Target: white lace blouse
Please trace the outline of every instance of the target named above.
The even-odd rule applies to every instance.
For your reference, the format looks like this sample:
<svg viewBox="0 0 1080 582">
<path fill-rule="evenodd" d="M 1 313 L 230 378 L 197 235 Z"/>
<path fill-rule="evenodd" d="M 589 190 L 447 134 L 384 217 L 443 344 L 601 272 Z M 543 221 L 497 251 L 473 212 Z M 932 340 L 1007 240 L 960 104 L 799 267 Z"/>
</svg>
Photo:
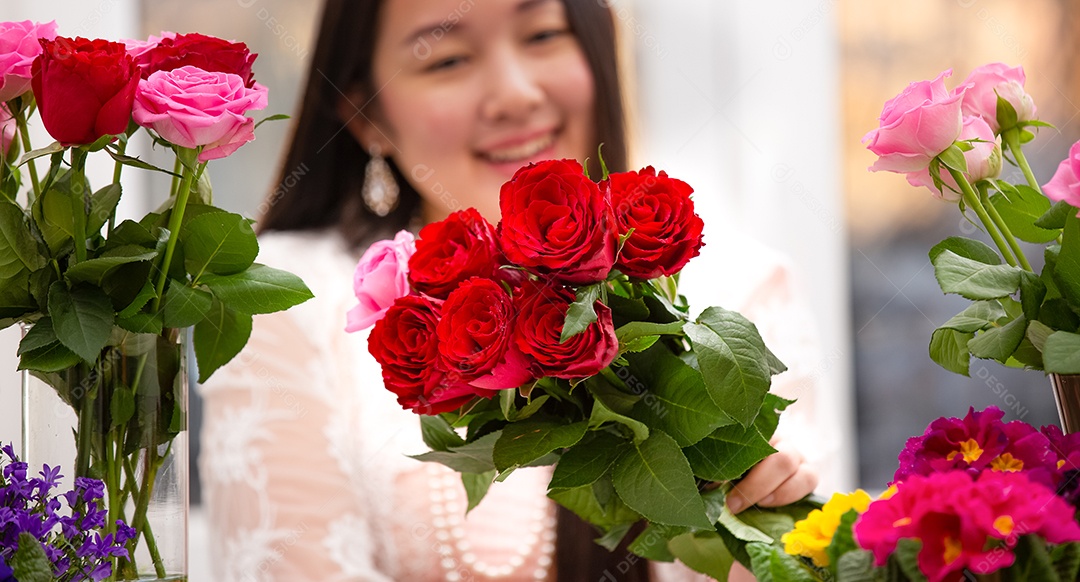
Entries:
<svg viewBox="0 0 1080 582">
<path fill-rule="evenodd" d="M 547 469 L 515 472 L 505 483 L 495 483 L 484 501 L 465 517 L 465 494 L 457 474 L 439 465 L 415 461 L 405 455 L 425 451 L 416 416 L 400 408 L 393 395 L 382 387 L 379 366 L 367 352 L 366 335 L 344 333 L 345 312 L 355 304 L 351 282 L 358 255 L 348 250 L 340 237 L 330 232 L 270 233 L 262 236 L 259 262 L 299 274 L 315 294 L 315 298 L 288 311 L 255 317 L 254 330 L 245 349 L 201 387 L 205 412 L 200 465 L 210 530 L 213 579 L 222 582 L 532 580 L 553 579 L 554 504 L 546 498 Z M 757 323 L 770 347 L 793 369 L 776 379 L 775 392 L 798 395 L 801 401 L 783 416 L 782 430 L 805 432 L 813 393 L 796 371 L 811 346 L 805 335 L 776 327 L 791 320 L 786 270 L 778 266 L 763 270 L 747 304 L 737 307 Z M 706 580 L 677 564 L 653 564 L 653 579 L 664 582 Z"/>
</svg>

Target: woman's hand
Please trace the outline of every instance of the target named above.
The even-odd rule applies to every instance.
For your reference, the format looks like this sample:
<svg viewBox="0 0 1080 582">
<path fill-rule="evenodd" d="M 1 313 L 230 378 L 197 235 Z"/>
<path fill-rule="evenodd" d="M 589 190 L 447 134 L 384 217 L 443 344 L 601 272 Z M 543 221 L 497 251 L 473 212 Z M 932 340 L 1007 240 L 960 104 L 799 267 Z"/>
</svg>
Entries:
<svg viewBox="0 0 1080 582">
<path fill-rule="evenodd" d="M 732 513 L 737 513 L 754 504 L 766 507 L 774 507 L 792 503 L 811 493 L 818 484 L 818 475 L 805 461 L 804 457 L 790 444 L 778 439 L 773 439 L 770 444 L 778 451 L 765 459 L 748 472 L 744 478 L 734 484 L 727 497 L 727 504 Z"/>
</svg>

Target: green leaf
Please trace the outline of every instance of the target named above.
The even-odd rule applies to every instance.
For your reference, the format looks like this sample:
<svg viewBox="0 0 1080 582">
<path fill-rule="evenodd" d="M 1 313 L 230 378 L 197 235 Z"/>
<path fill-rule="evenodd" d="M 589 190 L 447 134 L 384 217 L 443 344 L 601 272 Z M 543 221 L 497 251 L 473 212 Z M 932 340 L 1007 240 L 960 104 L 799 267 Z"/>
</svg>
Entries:
<svg viewBox="0 0 1080 582">
<path fill-rule="evenodd" d="M 580 442 L 563 453 L 556 466 L 549 485 L 549 489 L 572 488 L 590 485 L 610 470 L 620 455 L 630 446 L 629 442 L 610 433 L 602 432 L 591 432 Z"/>
<path fill-rule="evenodd" d="M 1056 239 L 1060 232 L 1056 229 L 1043 229 L 1035 225 L 1038 219 L 1051 209 L 1051 204 L 1049 199 L 1030 187 L 1023 185 L 1018 185 L 1015 192 L 1010 192 L 1008 196 L 999 193 L 991 196 L 989 200 L 1014 236 L 1024 241 L 1037 244 L 1043 244 Z"/>
<path fill-rule="evenodd" d="M 1062 581 L 1075 580 L 1080 576 L 1080 543 L 1076 542 L 1061 544 L 1054 547 L 1051 552 L 1051 558 L 1057 574 Z"/>
<path fill-rule="evenodd" d="M 121 246 L 132 245 L 153 248 L 157 240 L 146 227 L 132 220 L 125 220 L 117 225 L 109 235 L 106 248 L 111 249 Z"/>
<path fill-rule="evenodd" d="M 312 293 L 299 277 L 291 273 L 255 263 L 247 269 L 237 274 L 225 276 L 209 274 L 201 277 L 201 283 L 210 289 L 216 297 L 232 309 L 253 315 L 281 311 L 304 302 L 313 297 Z"/>
<path fill-rule="evenodd" d="M 1070 216 L 1067 221 L 1062 234 L 1062 240 L 1060 252 L 1053 270 L 1053 278 L 1062 295 L 1074 309 L 1080 309 L 1080 220 L 1075 216 Z"/>
<path fill-rule="evenodd" d="M 740 314 L 717 307 L 710 307 L 701 314 L 697 324 L 689 323 L 684 326 L 684 330 L 692 342 L 700 369 L 711 398 L 728 415 L 744 426 L 750 426 L 769 388 L 771 380 L 768 352 L 755 326 Z"/>
<path fill-rule="evenodd" d="M 1057 581 L 1057 573 L 1051 560 L 1050 554 L 1047 549 L 1047 543 L 1039 535 L 1022 535 L 1014 549 L 1016 556 L 1015 565 L 1010 569 L 1014 580 L 1026 580 L 1052 582 Z"/>
<path fill-rule="evenodd" d="M 738 478 L 763 459 L 776 451 L 754 425 L 743 427 L 738 424 L 719 428 L 696 444 L 683 450 L 696 476 L 712 481 L 724 481 Z"/>
<path fill-rule="evenodd" d="M 837 575 L 835 579 L 847 582 L 877 582 L 882 579 L 881 572 L 875 569 L 873 554 L 867 550 L 856 549 L 843 554 L 839 558 L 836 564 Z"/>
<path fill-rule="evenodd" d="M 100 257 L 87 260 L 72 266 L 64 274 L 71 283 L 84 282 L 97 286 L 101 286 L 104 279 L 120 267 L 132 263 L 153 260 L 157 255 L 156 251 L 148 250 L 144 247 L 131 245 L 119 247 L 106 252 Z"/>
<path fill-rule="evenodd" d="M 1034 320 L 1038 318 L 1041 306 L 1047 294 L 1047 288 L 1039 276 L 1024 270 L 1021 275 L 1021 280 L 1020 291 L 1023 310 L 1025 317 L 1029 320 Z"/>
<path fill-rule="evenodd" d="M 649 336 L 666 335 L 682 335 L 684 322 L 678 321 L 667 323 L 657 323 L 646 321 L 632 321 L 616 329 L 616 336 L 619 341 L 620 345 L 644 338 Z"/>
<path fill-rule="evenodd" d="M 130 316 L 118 318 L 115 325 L 125 330 L 135 333 L 139 333 L 159 335 L 162 331 L 164 326 L 161 316 L 158 314 L 136 313 Z"/>
<path fill-rule="evenodd" d="M 474 473 L 481 474 L 496 470 L 492 457 L 494 445 L 501 435 L 502 431 L 496 431 L 483 436 L 470 443 L 443 451 L 433 451 L 410 456 L 415 459 L 427 462 L 437 462 L 461 473 Z"/>
<path fill-rule="evenodd" d="M 675 440 L 661 431 L 653 430 L 647 440 L 624 453 L 615 464 L 612 480 L 619 497 L 630 507 L 651 521 L 663 524 L 711 529 L 712 525 L 707 518 L 690 466 Z"/>
<path fill-rule="evenodd" d="M 636 353 L 644 351 L 650 347 L 658 341 L 660 336 L 646 336 L 644 337 L 640 337 L 620 345 L 619 352 L 620 355 L 627 353 Z"/>
<path fill-rule="evenodd" d="M 667 526 L 656 524 L 650 524 L 628 545 L 627 550 L 640 557 L 657 562 L 673 562 L 675 557 L 668 548 L 668 540 L 688 532 L 686 528 Z"/>
<path fill-rule="evenodd" d="M 74 235 L 74 197 L 70 191 L 70 173 L 65 172 L 51 187 L 40 195 L 33 208 L 35 222 L 38 226 L 47 245 L 53 253 L 58 253 L 65 243 L 72 240 Z"/>
<path fill-rule="evenodd" d="M 190 288 L 181 281 L 171 280 L 165 295 L 163 307 L 163 322 L 166 327 L 182 328 L 195 325 L 204 319 L 210 311 L 214 303 L 214 296 L 204 290 Z M 230 307 L 225 303 L 226 308 Z"/>
<path fill-rule="evenodd" d="M 936 157 L 938 158 L 944 166 L 962 173 L 967 173 L 967 167 L 966 160 L 961 149 L 955 143 Z"/>
<path fill-rule="evenodd" d="M 111 148 L 104 148 L 113 159 L 121 164 L 145 170 L 154 171 L 170 175 L 179 178 L 183 177 L 171 171 L 163 169 L 148 163 L 139 158 L 117 153 Z"/>
<path fill-rule="evenodd" d="M 257 129 L 260 125 L 266 122 L 270 121 L 283 120 L 290 119 L 290 116 L 286 114 L 275 114 L 267 117 L 261 120 L 254 125 L 253 130 Z"/>
<path fill-rule="evenodd" d="M 496 471 L 492 470 L 482 474 L 468 473 L 462 473 L 461 476 L 468 500 L 468 504 L 466 510 L 466 514 L 477 506 L 486 495 L 496 475 Z"/>
<path fill-rule="evenodd" d="M 929 354 L 931 359 L 947 370 L 965 376 L 969 376 L 970 354 L 967 346 L 975 334 L 960 332 L 952 329 L 940 328 L 933 332 L 929 348 Z"/>
<path fill-rule="evenodd" d="M 1018 123 L 1018 115 L 1015 109 L 1010 102 L 997 94 L 996 107 L 996 120 L 1000 128 L 999 132 L 1003 132 L 1014 129 Z"/>
<path fill-rule="evenodd" d="M 80 357 L 57 341 L 44 346 L 29 350 L 21 354 L 18 370 L 32 370 L 49 373 L 62 371 L 73 367 L 83 361 Z"/>
<path fill-rule="evenodd" d="M 19 582 L 52 582 L 56 580 L 53 574 L 52 565 L 41 544 L 32 534 L 25 532 L 19 533 L 17 549 L 11 557 L 8 566 L 12 569 L 15 579 Z"/>
<path fill-rule="evenodd" d="M 504 428 L 501 436 L 494 446 L 493 457 L 496 468 L 500 471 L 527 464 L 555 450 L 570 447 L 580 441 L 588 428 L 588 422 L 584 421 L 568 424 L 553 420 L 541 420 L 533 418 L 528 421 L 512 423 Z"/>
<path fill-rule="evenodd" d="M 94 362 L 109 339 L 115 319 L 113 308 L 107 295 L 99 288 L 85 285 L 81 285 L 69 290 L 61 282 L 52 284 L 49 294 L 49 314 L 53 322 L 53 327 L 60 342 L 87 362 Z"/>
<path fill-rule="evenodd" d="M 1006 265 L 990 265 L 960 256 L 951 251 L 945 250 L 932 260 L 935 268 L 935 275 L 943 292 L 958 294 L 968 299 L 977 300 L 995 299 L 1005 297 L 1017 291 L 1020 285 L 1021 269 Z"/>
<path fill-rule="evenodd" d="M 851 509 L 842 515 L 839 526 L 837 528 L 830 543 L 826 548 L 826 552 L 830 564 L 834 565 L 838 565 L 842 556 L 850 552 L 855 552 L 861 549 L 854 539 L 853 532 L 853 525 L 860 515 L 855 509 Z"/>
<path fill-rule="evenodd" d="M 1080 316 L 1070 308 L 1067 301 L 1059 297 L 1051 299 L 1045 300 L 1040 309 L 1039 316 L 1039 320 L 1049 327 L 1055 330 L 1076 332 L 1080 327 Z"/>
<path fill-rule="evenodd" d="M 134 299 L 117 314 L 117 318 L 127 318 L 131 317 L 140 311 L 150 300 L 156 296 L 156 291 L 151 280 L 147 279 L 141 289 L 136 295 Z"/>
<path fill-rule="evenodd" d="M 40 255 L 29 227 L 25 214 L 15 205 L 6 200 L 0 200 L 0 279 L 7 279 L 15 277 L 22 270 L 34 271 L 44 266 L 45 258 Z"/>
<path fill-rule="evenodd" d="M 463 446 L 465 442 L 450 425 L 445 419 L 440 416 L 426 415 L 421 415 L 420 418 L 422 438 L 427 446 L 436 451 L 447 451 L 453 448 Z"/>
<path fill-rule="evenodd" d="M 715 532 L 684 533 L 668 542 L 668 549 L 677 559 L 693 570 L 719 580 L 726 580 L 734 561 L 734 559 L 722 540 Z"/>
<path fill-rule="evenodd" d="M 699 441 L 718 427 L 735 422 L 716 405 L 707 391 L 701 374 L 676 356 L 663 343 L 658 343 L 641 354 L 626 354 L 630 366 L 616 369 L 616 373 L 625 384 L 630 392 L 640 397 L 630 416 L 643 422 L 651 428 L 658 428 L 673 437 L 680 447 L 689 446 Z"/>
<path fill-rule="evenodd" d="M 29 161 L 37 158 L 66 151 L 66 148 L 57 141 L 55 141 L 47 146 L 24 153 L 21 157 L 16 165 L 17 167 L 25 164 Z"/>
<path fill-rule="evenodd" d="M 745 547 L 751 559 L 755 576 L 759 582 L 815 582 L 815 578 L 810 570 L 797 558 L 786 553 L 778 546 L 761 543 L 750 543 Z"/>
<path fill-rule="evenodd" d="M 635 403 L 639 401 L 639 397 L 621 392 L 605 382 L 594 377 L 586 380 L 586 386 L 593 398 L 593 406 L 589 419 L 589 430 L 595 430 L 607 422 L 613 422 L 625 426 L 633 435 L 633 442 L 639 443 L 649 437 L 649 427 L 642 422 L 629 416 Z"/>
<path fill-rule="evenodd" d="M 957 255 L 983 263 L 993 265 L 1001 264 L 1002 260 L 996 251 L 984 243 L 979 241 L 962 237 L 949 237 L 932 247 L 928 254 L 932 262 L 942 253 L 947 250 Z"/>
<path fill-rule="evenodd" d="M 113 391 L 110 404 L 110 412 L 112 420 L 112 427 L 116 427 L 124 425 L 131 419 L 135 412 L 135 397 L 133 392 L 125 386 L 117 386 Z"/>
<path fill-rule="evenodd" d="M 116 183 L 112 183 L 102 188 L 91 196 L 90 207 L 90 213 L 87 219 L 86 233 L 90 234 L 99 233 L 102 227 L 107 223 L 109 218 L 113 216 L 122 194 L 122 188 L 120 184 Z"/>
<path fill-rule="evenodd" d="M 569 307 L 565 317 L 560 339 L 560 344 L 582 332 L 592 323 L 598 320 L 595 310 L 595 303 L 600 297 L 602 283 L 585 286 L 578 288 L 575 300 Z"/>
<path fill-rule="evenodd" d="M 219 275 L 231 275 L 243 271 L 252 265 L 258 253 L 258 243 L 249 221 L 240 215 L 226 212 L 212 212 L 195 217 L 181 229 L 181 241 L 183 249 L 186 270 L 198 281 L 207 272 Z"/>
<path fill-rule="evenodd" d="M 1025 317 L 1021 316 L 1001 327 L 994 327 L 980 333 L 968 342 L 967 347 L 972 356 L 984 359 L 993 359 L 1003 363 L 1011 356 L 1025 336 L 1028 321 Z"/>
<path fill-rule="evenodd" d="M 205 318 L 194 326 L 193 340 L 199 374 L 199 382 L 204 383 L 218 368 L 227 363 L 240 352 L 248 340 L 252 329 L 252 316 L 231 310 L 219 301 L 215 300 Z"/>
<path fill-rule="evenodd" d="M 1044 350 L 1046 340 L 1050 334 L 1054 333 L 1055 330 L 1051 328 L 1039 321 L 1030 321 L 1026 333 L 1026 337 L 1040 353 Z"/>
<path fill-rule="evenodd" d="M 1036 227 L 1047 229 L 1063 229 L 1069 216 L 1075 216 L 1078 212 L 1076 208 L 1069 205 L 1066 201 L 1062 200 L 1055 203 L 1034 223 Z"/>
<path fill-rule="evenodd" d="M 602 529 L 607 529 L 632 524 L 640 520 L 641 516 L 622 502 L 618 496 L 614 495 L 610 479 L 604 478 L 590 485 L 575 488 L 550 490 L 548 496 L 589 523 Z M 597 491 L 603 492 L 603 501 L 597 496 Z"/>
<path fill-rule="evenodd" d="M 1044 368 L 1047 373 L 1068 374 L 1080 374 L 1080 334 L 1061 331 L 1057 331 L 1047 336 L 1043 352 Z"/>
<path fill-rule="evenodd" d="M 41 318 L 28 329 L 19 344 L 17 351 L 17 355 L 22 355 L 27 352 L 47 346 L 58 341 L 50 318 L 47 316 Z"/>
<path fill-rule="evenodd" d="M 947 321 L 939 329 L 949 329 L 964 333 L 971 333 L 982 330 L 992 325 L 1000 319 L 1006 317 L 1006 313 L 998 301 L 978 301 L 974 302 L 958 314 Z"/>
<path fill-rule="evenodd" d="M 890 558 L 891 560 L 895 560 L 900 569 L 908 578 L 911 582 L 926 582 L 926 577 L 921 574 L 918 562 L 918 555 L 922 547 L 922 543 L 918 540 L 910 538 L 903 538 L 898 541 L 896 549 Z"/>
</svg>

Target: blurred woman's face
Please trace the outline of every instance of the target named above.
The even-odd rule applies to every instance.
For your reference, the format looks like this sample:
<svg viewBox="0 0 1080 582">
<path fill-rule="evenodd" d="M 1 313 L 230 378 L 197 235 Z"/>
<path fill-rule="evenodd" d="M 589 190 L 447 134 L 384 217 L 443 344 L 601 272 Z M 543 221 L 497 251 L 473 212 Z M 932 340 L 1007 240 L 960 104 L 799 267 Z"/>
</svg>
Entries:
<svg viewBox="0 0 1080 582">
<path fill-rule="evenodd" d="M 439 220 L 456 210 L 474 206 L 494 224 L 499 218 L 498 194 L 502 186 L 520 166 L 550 158 L 573 158 L 581 161 L 595 153 L 594 81 L 583 52 L 569 25 L 562 0 L 385 0 L 374 55 L 375 114 L 366 132 L 361 132 L 367 147 L 374 141 L 422 195 L 424 221 Z"/>
</svg>

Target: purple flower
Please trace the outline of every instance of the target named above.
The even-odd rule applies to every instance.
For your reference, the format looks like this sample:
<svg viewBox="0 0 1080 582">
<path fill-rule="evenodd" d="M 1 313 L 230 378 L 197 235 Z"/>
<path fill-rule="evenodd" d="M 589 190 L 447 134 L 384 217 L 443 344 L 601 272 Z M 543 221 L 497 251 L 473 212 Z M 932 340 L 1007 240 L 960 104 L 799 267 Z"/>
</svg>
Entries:
<svg viewBox="0 0 1080 582">
<path fill-rule="evenodd" d="M 17 582 L 14 577 L 12 569 L 6 565 L 5 561 L 2 555 L 0 555 L 0 582 Z"/>
</svg>

